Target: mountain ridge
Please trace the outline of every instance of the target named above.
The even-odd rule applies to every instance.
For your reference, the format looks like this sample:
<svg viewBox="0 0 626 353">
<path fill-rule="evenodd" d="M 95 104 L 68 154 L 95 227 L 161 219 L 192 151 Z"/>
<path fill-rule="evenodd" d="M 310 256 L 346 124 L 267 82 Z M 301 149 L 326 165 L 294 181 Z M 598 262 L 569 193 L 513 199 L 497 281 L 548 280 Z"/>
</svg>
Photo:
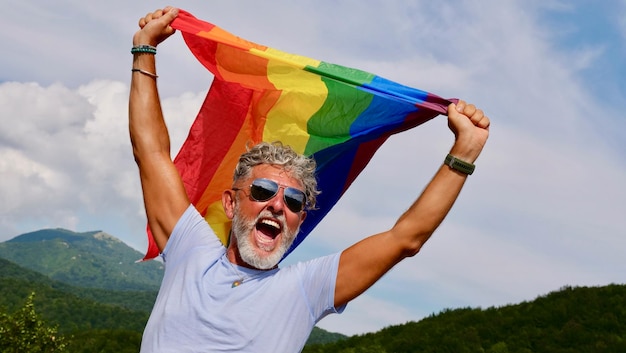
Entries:
<svg viewBox="0 0 626 353">
<path fill-rule="evenodd" d="M 30 242 L 51 240 L 55 239 L 76 240 L 86 236 L 93 236 L 99 233 L 103 233 L 103 230 L 98 230 L 83 232 L 76 232 L 62 228 L 46 228 L 18 235 L 13 238 L 6 241 L 8 243 Z M 111 237 L 118 239 L 112 236 Z"/>
<path fill-rule="evenodd" d="M 80 287 L 120 290 L 158 290 L 163 272 L 163 264 L 158 261 L 136 262 L 144 256 L 114 236 L 102 231 L 76 232 L 61 228 L 50 228 L 22 234 L 0 244 L 0 257 L 7 259 L 25 268 L 39 272 L 62 282 Z"/>
</svg>

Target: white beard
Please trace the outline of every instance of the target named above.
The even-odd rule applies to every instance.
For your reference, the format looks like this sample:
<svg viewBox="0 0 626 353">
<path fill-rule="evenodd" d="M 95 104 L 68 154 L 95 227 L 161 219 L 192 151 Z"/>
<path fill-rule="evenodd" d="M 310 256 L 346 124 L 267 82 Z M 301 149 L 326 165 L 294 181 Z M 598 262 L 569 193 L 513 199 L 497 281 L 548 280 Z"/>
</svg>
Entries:
<svg viewBox="0 0 626 353">
<path fill-rule="evenodd" d="M 260 214 L 254 219 L 246 219 L 240 215 L 238 203 L 235 203 L 234 216 L 232 220 L 232 231 L 235 236 L 240 257 L 247 264 L 257 269 L 265 270 L 274 268 L 289 249 L 299 231 L 299 225 L 295 230 L 291 231 L 285 226 L 285 220 L 283 216 L 276 217 L 282 225 L 283 233 L 281 237 L 281 241 L 273 251 L 268 253 L 262 254 L 265 249 L 256 249 L 253 245 L 249 235 L 254 230 L 259 219 L 266 217 L 269 211 L 265 211 Z"/>
</svg>

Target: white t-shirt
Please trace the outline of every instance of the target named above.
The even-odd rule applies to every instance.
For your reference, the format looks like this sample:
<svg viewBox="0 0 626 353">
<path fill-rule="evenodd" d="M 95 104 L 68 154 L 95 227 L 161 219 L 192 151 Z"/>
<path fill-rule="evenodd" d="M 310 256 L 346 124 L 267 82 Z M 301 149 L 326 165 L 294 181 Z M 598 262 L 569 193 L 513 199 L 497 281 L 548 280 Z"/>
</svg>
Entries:
<svg viewBox="0 0 626 353">
<path fill-rule="evenodd" d="M 268 271 L 259 271 L 237 266 L 229 262 L 225 254 L 226 250 L 206 222 L 191 204 L 176 225 L 162 254 L 165 264 L 165 271 L 160 290 L 143 335 L 141 352 L 300 352 L 315 324 L 328 314 L 342 312 L 345 307 L 334 308 L 334 291 L 340 253 L 289 266 Z M 244 277 L 243 283 L 234 288 L 232 283 Z"/>
</svg>

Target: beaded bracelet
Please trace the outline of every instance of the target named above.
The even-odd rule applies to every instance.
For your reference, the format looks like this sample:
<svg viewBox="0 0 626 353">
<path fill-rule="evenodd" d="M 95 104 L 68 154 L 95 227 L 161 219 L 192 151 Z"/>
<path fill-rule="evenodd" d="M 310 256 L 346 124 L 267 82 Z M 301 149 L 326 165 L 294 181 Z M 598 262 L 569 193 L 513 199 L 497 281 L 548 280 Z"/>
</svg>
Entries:
<svg viewBox="0 0 626 353">
<path fill-rule="evenodd" d="M 136 68 L 132 68 L 131 71 L 132 72 L 138 72 L 142 74 L 146 75 L 155 79 L 158 78 L 158 75 L 155 74 L 141 69 Z"/>
<path fill-rule="evenodd" d="M 141 53 L 156 54 L 156 47 L 149 45 L 136 45 L 138 46 L 133 46 L 131 49 L 131 53 L 133 54 L 137 53 Z"/>
</svg>

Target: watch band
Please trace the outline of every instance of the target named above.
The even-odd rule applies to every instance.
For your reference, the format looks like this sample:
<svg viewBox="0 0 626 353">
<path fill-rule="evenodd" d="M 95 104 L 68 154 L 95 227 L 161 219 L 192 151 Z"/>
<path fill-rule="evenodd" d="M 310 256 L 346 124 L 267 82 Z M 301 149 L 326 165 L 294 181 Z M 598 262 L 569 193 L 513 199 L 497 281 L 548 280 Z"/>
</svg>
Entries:
<svg viewBox="0 0 626 353">
<path fill-rule="evenodd" d="M 475 168 L 475 165 L 457 158 L 450 154 L 448 154 L 444 160 L 444 164 L 449 166 L 450 168 L 458 171 L 465 174 L 470 175 L 474 172 Z"/>
</svg>

